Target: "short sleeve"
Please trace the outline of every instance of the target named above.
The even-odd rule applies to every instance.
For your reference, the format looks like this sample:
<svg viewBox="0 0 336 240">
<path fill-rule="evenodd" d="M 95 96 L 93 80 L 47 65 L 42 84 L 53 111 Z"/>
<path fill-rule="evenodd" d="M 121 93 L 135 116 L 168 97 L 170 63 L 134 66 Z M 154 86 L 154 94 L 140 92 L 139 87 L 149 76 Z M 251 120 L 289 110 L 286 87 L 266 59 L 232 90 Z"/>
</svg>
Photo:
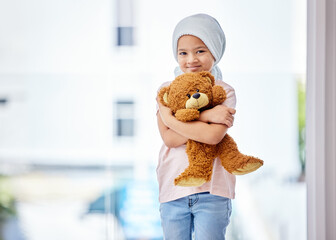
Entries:
<svg viewBox="0 0 336 240">
<path fill-rule="evenodd" d="M 159 92 L 162 87 L 165 87 L 170 85 L 171 81 L 166 81 L 168 82 L 165 82 L 162 84 L 161 85 L 158 89 L 157 91 L 157 95 L 155 96 L 157 96 Z M 158 112 L 159 108 L 157 102 L 156 105 L 156 115 Z"/>
<path fill-rule="evenodd" d="M 236 107 L 236 97 L 235 90 L 228 84 L 222 81 L 218 80 L 216 80 L 215 84 L 223 87 L 226 93 L 227 98 L 226 99 L 223 104 L 227 106 L 227 107 L 234 108 Z"/>
</svg>

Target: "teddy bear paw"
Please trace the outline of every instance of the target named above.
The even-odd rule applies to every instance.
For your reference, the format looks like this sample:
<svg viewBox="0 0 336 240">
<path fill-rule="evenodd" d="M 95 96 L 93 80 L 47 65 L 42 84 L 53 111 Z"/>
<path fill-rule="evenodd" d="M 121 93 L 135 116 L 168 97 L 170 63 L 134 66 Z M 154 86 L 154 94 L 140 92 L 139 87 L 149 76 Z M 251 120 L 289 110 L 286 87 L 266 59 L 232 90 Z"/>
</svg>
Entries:
<svg viewBox="0 0 336 240">
<path fill-rule="evenodd" d="M 207 181 L 203 178 L 197 177 L 183 177 L 175 179 L 175 184 L 176 186 L 189 187 L 197 187 L 202 185 Z"/>
<path fill-rule="evenodd" d="M 242 175 L 250 173 L 256 170 L 263 165 L 263 161 L 259 159 L 253 159 L 253 161 L 250 161 L 245 164 L 245 165 L 240 168 L 235 169 L 237 170 L 232 171 L 232 174 L 237 175 Z"/>
</svg>

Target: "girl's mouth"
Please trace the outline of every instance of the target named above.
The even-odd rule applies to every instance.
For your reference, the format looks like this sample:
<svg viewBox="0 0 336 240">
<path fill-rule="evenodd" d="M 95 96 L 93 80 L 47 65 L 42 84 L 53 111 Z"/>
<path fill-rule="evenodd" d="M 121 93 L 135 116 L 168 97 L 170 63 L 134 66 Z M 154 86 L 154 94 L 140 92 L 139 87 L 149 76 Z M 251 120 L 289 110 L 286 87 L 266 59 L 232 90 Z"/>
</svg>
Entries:
<svg viewBox="0 0 336 240">
<path fill-rule="evenodd" d="M 189 69 L 189 70 L 193 72 L 199 70 L 199 68 L 202 66 L 191 66 L 187 68 Z"/>
</svg>

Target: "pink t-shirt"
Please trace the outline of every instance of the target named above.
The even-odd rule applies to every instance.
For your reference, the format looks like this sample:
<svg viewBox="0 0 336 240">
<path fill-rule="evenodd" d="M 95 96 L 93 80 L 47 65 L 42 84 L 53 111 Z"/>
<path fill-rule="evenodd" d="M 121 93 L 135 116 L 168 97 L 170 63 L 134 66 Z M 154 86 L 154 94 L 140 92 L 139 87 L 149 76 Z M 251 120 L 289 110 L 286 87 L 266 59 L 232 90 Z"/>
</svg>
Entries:
<svg viewBox="0 0 336 240">
<path fill-rule="evenodd" d="M 174 185 L 174 179 L 187 168 L 189 164 L 187 155 L 185 151 L 186 149 L 186 144 L 183 145 L 176 148 L 169 148 L 164 144 L 163 144 L 160 151 L 157 169 L 157 177 L 159 185 L 159 199 L 160 203 L 167 202 L 193 194 L 203 192 L 209 192 L 212 194 L 225 197 L 232 199 L 235 197 L 235 186 L 236 180 L 235 176 L 229 173 L 223 168 L 219 159 L 217 158 L 214 160 L 212 177 L 210 182 L 208 182 L 199 187 L 182 187 Z M 215 84 L 221 86 L 226 90 L 227 98 L 223 104 L 234 109 L 236 105 L 236 98 L 234 89 L 223 81 L 216 80 Z M 170 81 L 162 84 L 160 88 L 169 85 Z"/>
</svg>

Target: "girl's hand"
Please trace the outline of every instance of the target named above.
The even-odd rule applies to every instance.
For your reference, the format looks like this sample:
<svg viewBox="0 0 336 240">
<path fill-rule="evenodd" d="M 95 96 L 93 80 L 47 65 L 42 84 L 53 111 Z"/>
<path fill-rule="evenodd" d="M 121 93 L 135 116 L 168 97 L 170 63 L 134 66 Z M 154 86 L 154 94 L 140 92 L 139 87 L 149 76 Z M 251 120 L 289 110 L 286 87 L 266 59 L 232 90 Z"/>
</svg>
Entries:
<svg viewBox="0 0 336 240">
<path fill-rule="evenodd" d="M 236 110 L 232 108 L 230 108 L 224 105 L 218 105 L 214 107 L 214 108 L 203 111 L 200 116 L 200 120 L 204 122 L 212 123 L 223 124 L 227 126 L 229 128 L 233 126 L 234 119 L 233 115 L 235 114 Z"/>
</svg>

